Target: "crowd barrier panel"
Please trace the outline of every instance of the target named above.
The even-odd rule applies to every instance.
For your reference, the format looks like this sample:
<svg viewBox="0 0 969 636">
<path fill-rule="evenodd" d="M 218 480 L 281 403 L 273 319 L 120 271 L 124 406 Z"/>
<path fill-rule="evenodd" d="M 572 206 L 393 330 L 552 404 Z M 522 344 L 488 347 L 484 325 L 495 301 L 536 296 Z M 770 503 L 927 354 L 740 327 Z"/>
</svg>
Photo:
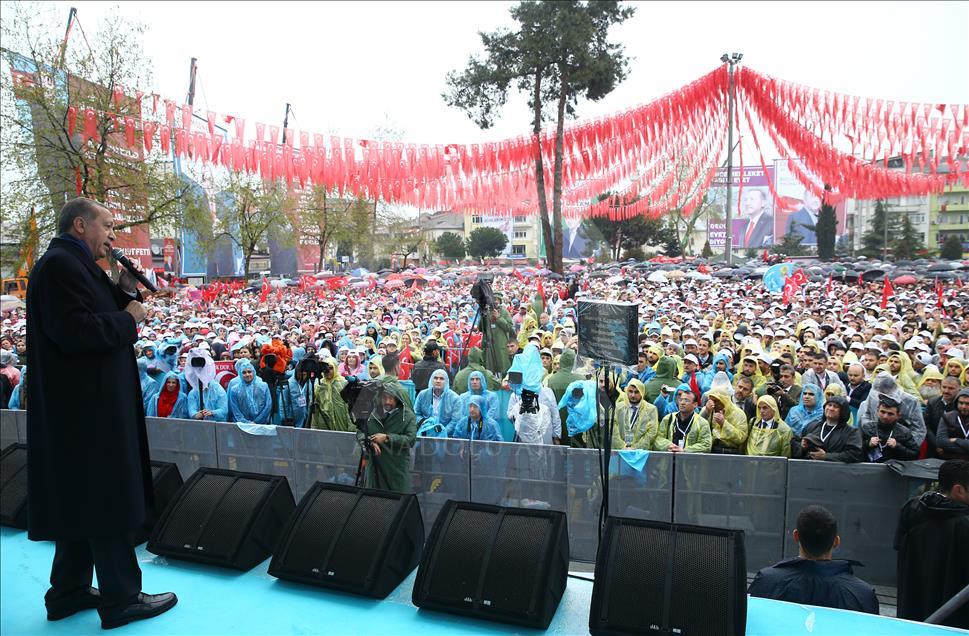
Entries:
<svg viewBox="0 0 969 636">
<path fill-rule="evenodd" d="M 610 461 L 610 515 L 743 529 L 746 539 L 748 572 L 798 554 L 791 535 L 799 510 L 810 504 L 822 504 L 837 516 L 842 543 L 834 556 L 863 562 L 857 574 L 873 585 L 896 585 L 896 554 L 893 543 L 900 508 L 916 489 L 917 480 L 906 479 L 884 465 L 838 463 L 739 456 L 650 453 L 643 472 L 634 470 L 613 450 Z M 601 498 L 599 455 L 597 450 L 419 437 L 413 452 L 412 487 L 420 502 L 427 530 L 447 499 L 557 510 L 567 512 L 573 560 L 594 561 L 598 544 L 598 517 Z M 298 499 L 317 481 L 353 484 L 360 450 L 352 433 L 278 427 L 275 435 L 253 435 L 230 423 L 146 418 L 152 459 L 177 463 L 184 479 L 203 466 L 286 475 Z M 17 441 L 26 442 L 26 411 L 0 411 L 0 433 L 4 447 Z"/>
</svg>

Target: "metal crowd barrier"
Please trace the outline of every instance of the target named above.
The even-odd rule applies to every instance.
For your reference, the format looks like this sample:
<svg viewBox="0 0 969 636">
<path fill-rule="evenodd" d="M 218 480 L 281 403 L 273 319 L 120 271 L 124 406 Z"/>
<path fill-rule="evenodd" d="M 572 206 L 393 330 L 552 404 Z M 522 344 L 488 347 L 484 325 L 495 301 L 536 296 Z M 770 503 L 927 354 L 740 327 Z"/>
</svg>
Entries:
<svg viewBox="0 0 969 636">
<path fill-rule="evenodd" d="M 857 573 L 871 584 L 895 586 L 896 554 L 892 545 L 899 512 L 915 485 L 883 465 L 834 463 L 723 455 L 693 455 L 650 452 L 644 471 L 635 471 L 614 450 L 610 462 L 610 514 L 654 520 L 744 529 L 749 572 L 798 554 L 790 534 L 798 512 L 808 504 L 822 504 L 837 516 L 842 543 L 835 555 L 864 563 Z M 413 452 L 412 489 L 417 494 L 428 531 L 447 499 L 564 511 L 568 517 L 572 559 L 594 562 L 598 543 L 598 515 L 602 496 L 598 451 L 563 447 L 419 437 Z M 152 459 L 177 463 L 184 479 L 202 466 L 285 475 L 298 499 L 317 481 L 353 484 L 360 452 L 352 433 L 278 427 L 274 436 L 245 433 L 237 424 L 149 418 L 147 423 Z M 26 441 L 26 412 L 0 410 L 0 446 Z"/>
</svg>

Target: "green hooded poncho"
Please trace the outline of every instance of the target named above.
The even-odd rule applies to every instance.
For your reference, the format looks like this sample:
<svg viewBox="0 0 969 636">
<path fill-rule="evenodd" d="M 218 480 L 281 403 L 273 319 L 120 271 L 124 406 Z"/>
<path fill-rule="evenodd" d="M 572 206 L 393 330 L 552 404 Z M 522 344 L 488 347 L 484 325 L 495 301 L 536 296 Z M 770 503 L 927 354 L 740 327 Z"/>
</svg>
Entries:
<svg viewBox="0 0 969 636">
<path fill-rule="evenodd" d="M 497 320 L 492 323 L 490 311 L 483 312 L 480 318 L 481 331 L 484 335 L 484 366 L 498 377 L 504 377 L 511 363 L 506 348 L 508 340 L 516 337 L 516 330 L 511 316 L 505 308 L 499 308 Z"/>
<path fill-rule="evenodd" d="M 468 380 L 472 372 L 478 371 L 482 373 L 486 379 L 487 389 L 493 391 L 500 390 L 500 384 L 494 376 L 484 365 L 484 356 L 480 347 L 473 347 L 469 350 L 468 357 L 468 366 L 460 370 L 456 375 L 452 384 L 452 389 L 460 395 L 468 391 Z"/>
<path fill-rule="evenodd" d="M 381 451 L 379 457 L 368 458 L 364 472 L 364 487 L 403 493 L 410 493 L 412 489 L 410 472 L 411 466 L 411 449 L 416 442 L 417 424 L 415 414 L 406 404 L 405 395 L 399 383 L 379 381 L 382 391 L 391 393 L 397 399 L 397 407 L 388 413 L 383 413 L 379 401 L 366 423 L 370 436 L 380 433 L 388 434 L 388 441 L 380 445 Z M 357 431 L 357 441 L 362 443 L 364 436 L 363 432 Z"/>
<path fill-rule="evenodd" d="M 668 356 L 663 356 L 656 362 L 656 375 L 647 382 L 645 386 L 645 399 L 652 404 L 660 394 L 663 386 L 666 385 L 675 387 L 679 386 L 680 382 L 676 376 L 677 370 L 677 365 L 675 360 Z"/>
<path fill-rule="evenodd" d="M 334 374 L 334 378 L 330 381 L 323 377 L 318 380 L 315 391 L 315 406 L 310 423 L 310 427 L 317 430 L 348 431 L 356 430 L 349 415 L 348 407 L 341 396 L 340 393 L 347 383 L 346 379 L 338 374 Z"/>
</svg>

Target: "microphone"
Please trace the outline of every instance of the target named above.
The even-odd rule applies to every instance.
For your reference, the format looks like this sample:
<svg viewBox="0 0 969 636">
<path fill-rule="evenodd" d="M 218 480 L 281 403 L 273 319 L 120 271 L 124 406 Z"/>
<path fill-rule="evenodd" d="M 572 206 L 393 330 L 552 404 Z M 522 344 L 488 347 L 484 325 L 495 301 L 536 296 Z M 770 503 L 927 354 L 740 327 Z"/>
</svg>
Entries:
<svg viewBox="0 0 969 636">
<path fill-rule="evenodd" d="M 132 263 L 125 255 L 121 249 L 115 248 L 110 251 L 112 257 L 132 275 L 148 290 L 153 293 L 157 292 L 156 286 L 151 283 L 145 275 L 134 267 Z"/>
</svg>

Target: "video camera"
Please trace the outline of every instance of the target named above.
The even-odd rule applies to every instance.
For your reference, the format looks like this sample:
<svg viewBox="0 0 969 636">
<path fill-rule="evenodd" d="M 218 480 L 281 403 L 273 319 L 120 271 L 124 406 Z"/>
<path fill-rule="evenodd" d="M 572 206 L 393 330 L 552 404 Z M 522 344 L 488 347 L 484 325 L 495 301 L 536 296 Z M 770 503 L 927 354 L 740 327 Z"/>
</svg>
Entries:
<svg viewBox="0 0 969 636">
<path fill-rule="evenodd" d="M 494 275 L 489 275 L 479 274 L 477 280 L 470 290 L 470 294 L 479 305 L 482 310 L 496 306 L 492 286 Z"/>
</svg>

